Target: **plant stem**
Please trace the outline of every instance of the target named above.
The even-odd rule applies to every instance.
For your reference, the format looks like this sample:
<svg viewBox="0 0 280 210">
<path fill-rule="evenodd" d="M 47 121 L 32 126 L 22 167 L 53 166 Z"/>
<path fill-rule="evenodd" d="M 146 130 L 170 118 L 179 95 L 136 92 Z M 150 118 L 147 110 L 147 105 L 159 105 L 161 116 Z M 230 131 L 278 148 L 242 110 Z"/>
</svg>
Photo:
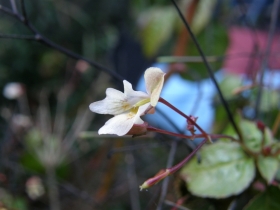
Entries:
<svg viewBox="0 0 280 210">
<path fill-rule="evenodd" d="M 59 192 L 58 190 L 57 183 L 56 179 L 55 168 L 51 166 L 50 166 L 46 167 L 47 182 L 48 190 L 48 191 L 50 206 L 50 210 L 60 210 Z"/>
<path fill-rule="evenodd" d="M 174 166 L 173 167 L 162 170 L 156 175 L 153 177 L 147 180 L 140 186 L 140 190 L 148 188 L 156 184 L 167 177 L 168 176 L 174 173 L 184 166 L 185 163 L 189 161 L 202 146 L 206 143 L 208 139 L 206 137 L 188 156 L 180 162 Z"/>
<path fill-rule="evenodd" d="M 182 13 L 178 6 L 178 5 L 175 0 L 171 0 L 175 7 L 180 17 L 189 33 L 205 65 L 209 75 L 215 86 L 217 90 L 219 97 L 220 98 L 223 105 L 230 121 L 232 125 L 239 137 L 240 141 L 243 141 L 241 132 L 237 125 L 229 108 L 229 106 L 223 95 L 221 90 L 215 77 L 213 71 L 208 62 L 196 38 L 191 29 L 189 24 Z"/>
<path fill-rule="evenodd" d="M 175 173 L 178 170 L 187 162 L 191 159 L 200 148 L 207 142 L 207 138 L 205 138 L 190 154 L 184 159 L 176 165 L 169 169 L 170 173 L 171 174 Z"/>
<path fill-rule="evenodd" d="M 178 109 L 164 99 L 163 98 L 159 98 L 159 102 L 160 102 L 164 104 L 175 111 L 182 116 L 188 120 L 194 125 L 196 126 L 198 130 L 202 133 L 204 137 L 208 139 L 209 137 L 207 133 L 195 122 L 192 118 L 188 116 Z"/>
<path fill-rule="evenodd" d="M 149 127 L 148 125 L 147 130 L 150 131 L 156 132 L 169 135 L 177 137 L 191 139 L 205 137 L 204 134 L 192 135 L 193 136 L 189 135 L 180 134 L 168 131 L 160 129 L 150 126 Z"/>
<path fill-rule="evenodd" d="M 148 126 L 147 129 L 149 131 L 156 132 L 173 136 L 179 137 L 181 138 L 192 139 L 192 140 L 196 138 L 205 138 L 205 134 L 189 135 L 180 134 L 164 130 L 150 126 Z M 226 138 L 231 140 L 235 142 L 239 142 L 238 140 L 231 136 L 220 134 L 207 134 L 211 139 Z"/>
</svg>

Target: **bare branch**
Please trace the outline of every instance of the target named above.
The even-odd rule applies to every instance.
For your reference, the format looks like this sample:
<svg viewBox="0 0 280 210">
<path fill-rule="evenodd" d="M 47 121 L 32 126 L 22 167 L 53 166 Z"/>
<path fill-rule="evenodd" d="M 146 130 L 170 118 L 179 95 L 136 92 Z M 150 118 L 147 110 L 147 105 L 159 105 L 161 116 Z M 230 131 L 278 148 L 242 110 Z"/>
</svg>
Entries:
<svg viewBox="0 0 280 210">
<path fill-rule="evenodd" d="M 0 38 L 7 39 L 14 39 L 25 40 L 36 41 L 36 37 L 33 35 L 26 35 L 12 34 L 8 34 L 0 33 Z"/>
<path fill-rule="evenodd" d="M 160 196 L 159 201 L 157 206 L 157 210 L 161 210 L 162 209 L 162 205 L 164 202 L 167 192 L 169 181 L 169 177 L 167 177 L 163 182 Z M 173 140 L 169 154 L 167 163 L 166 168 L 170 168 L 173 164 L 175 155 L 177 150 L 178 141 L 174 140 Z"/>
<path fill-rule="evenodd" d="M 57 50 L 66 55 L 69 57 L 79 60 L 83 60 L 90 64 L 92 66 L 109 74 L 120 82 L 121 82 L 125 79 L 117 73 L 103 66 L 96 62 L 86 58 L 81 55 L 67 49 L 53 42 L 49 39 L 44 36 L 32 25 L 28 19 L 26 12 L 24 1 L 25 0 L 21 0 L 21 4 L 22 10 L 23 15 L 21 15 L 12 11 L 8 8 L 4 7 L 0 4 L 0 10 L 8 15 L 13 17 L 15 18 L 22 23 L 33 33 L 35 38 L 34 40 L 39 42 L 43 44 L 44 45 Z"/>
<path fill-rule="evenodd" d="M 10 0 L 10 2 L 12 9 L 14 13 L 18 13 L 17 6 L 15 0 Z"/>
</svg>

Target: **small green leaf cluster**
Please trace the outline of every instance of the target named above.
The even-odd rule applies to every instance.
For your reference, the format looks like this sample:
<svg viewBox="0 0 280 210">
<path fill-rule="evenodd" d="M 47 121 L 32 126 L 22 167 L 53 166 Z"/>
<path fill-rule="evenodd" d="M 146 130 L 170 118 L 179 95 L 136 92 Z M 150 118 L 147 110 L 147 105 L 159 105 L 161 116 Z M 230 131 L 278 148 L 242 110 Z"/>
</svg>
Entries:
<svg viewBox="0 0 280 210">
<path fill-rule="evenodd" d="M 280 200 L 275 198 L 280 196 L 279 184 L 277 183 L 277 179 L 280 169 L 280 142 L 273 138 L 271 131 L 267 127 L 259 128 L 255 122 L 239 118 L 237 122 L 243 138 L 237 141 L 227 141 L 222 139 L 215 143 L 207 145 L 200 150 L 200 156 L 194 158 L 181 170 L 180 175 L 184 181 L 189 192 L 193 195 L 200 197 L 206 197 L 216 199 L 226 198 L 241 194 L 247 189 L 255 191 L 250 196 L 254 198 L 243 208 L 247 210 L 256 209 L 280 209 Z M 226 134 L 232 134 L 230 129 L 226 129 Z"/>
</svg>

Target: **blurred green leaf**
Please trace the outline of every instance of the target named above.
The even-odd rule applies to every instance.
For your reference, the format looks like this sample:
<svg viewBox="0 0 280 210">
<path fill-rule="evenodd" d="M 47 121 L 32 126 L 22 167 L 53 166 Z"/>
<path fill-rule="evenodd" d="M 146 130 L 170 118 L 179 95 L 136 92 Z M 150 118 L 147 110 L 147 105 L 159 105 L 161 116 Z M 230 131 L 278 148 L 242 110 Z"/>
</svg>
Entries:
<svg viewBox="0 0 280 210">
<path fill-rule="evenodd" d="M 203 31 L 196 36 L 199 43 L 206 56 L 210 55 L 213 56 L 219 56 L 224 54 L 226 50 L 228 44 L 228 40 L 226 28 L 220 23 L 217 22 L 207 26 Z M 208 78 L 209 76 L 204 63 L 200 62 L 201 63 L 187 63 L 189 71 L 183 75 L 184 78 L 197 81 L 197 79 Z M 188 46 L 186 54 L 190 56 L 200 56 L 200 55 L 193 41 L 188 42 Z M 214 72 L 220 69 L 222 65 L 222 59 L 221 61 L 213 62 L 209 63 L 212 68 Z"/>
<path fill-rule="evenodd" d="M 261 155 L 259 155 L 257 161 L 257 166 L 262 176 L 267 182 L 267 183 L 271 183 L 276 175 L 278 168 L 279 163 L 276 157 L 265 157 Z"/>
<path fill-rule="evenodd" d="M 270 90 L 264 89 L 263 88 L 262 99 L 260 103 L 260 110 L 264 112 L 268 112 L 272 110 L 273 109 L 277 109 L 277 108 L 279 105 L 280 98 L 279 91 L 274 90 Z"/>
<path fill-rule="evenodd" d="M 155 55 L 161 46 L 166 42 L 173 32 L 174 24 L 177 16 L 176 11 L 173 7 L 167 6 L 165 7 L 154 7 L 144 11 L 140 16 L 139 19 L 141 30 L 141 38 L 143 45 L 143 49 L 146 56 L 150 57 L 155 56 Z"/>
<path fill-rule="evenodd" d="M 41 146 L 42 144 L 42 138 L 41 134 L 39 130 L 35 128 L 33 128 L 33 129 L 29 131 L 25 137 L 25 144 L 27 149 L 31 151 L 35 149 L 33 148 L 37 148 Z"/>
<path fill-rule="evenodd" d="M 186 181 L 188 190 L 195 195 L 202 197 L 222 198 L 241 193 L 245 189 L 246 189 L 255 177 L 255 169 L 254 160 L 246 155 L 238 143 L 231 142 L 227 143 L 219 142 L 214 144 L 206 146 L 201 149 L 201 163 L 199 163 L 197 158 L 192 159 L 182 170 L 180 174 L 185 181 Z"/>
<path fill-rule="evenodd" d="M 0 188 L 0 209 L 7 210 L 26 210 L 28 209 L 26 200 L 22 199 L 24 198 L 16 197 L 10 194 L 5 190 Z"/>
<path fill-rule="evenodd" d="M 240 87 L 240 86 L 242 83 L 242 77 L 234 75 L 228 75 L 220 82 L 219 86 L 222 92 L 225 99 L 229 99 L 236 98 L 236 95 L 234 94 L 234 90 L 236 90 L 236 88 Z"/>
<path fill-rule="evenodd" d="M 260 130 L 257 127 L 255 122 L 243 119 L 239 122 L 239 126 L 243 136 L 244 143 L 249 150 L 253 152 L 260 152 L 261 150 L 262 138 L 262 134 Z"/>
<path fill-rule="evenodd" d="M 280 208 L 280 198 L 279 200 L 280 194 L 280 189 L 277 187 L 273 186 L 269 186 L 266 190 L 266 191 L 258 195 L 254 198 L 251 201 L 244 209 L 245 210 L 279 210 Z"/>
<path fill-rule="evenodd" d="M 265 127 L 264 133 L 265 139 L 267 143 L 267 144 L 271 144 L 276 142 L 273 135 L 271 130 L 267 127 Z"/>
<path fill-rule="evenodd" d="M 208 0 L 206 1 L 199 1 L 197 10 L 195 14 L 191 26 L 192 24 L 192 29 L 195 35 L 196 34 L 200 32 L 200 31 L 204 29 L 211 19 L 212 15 L 214 6 L 216 5 L 217 0 Z"/>
<path fill-rule="evenodd" d="M 31 172 L 35 173 L 42 174 L 45 172 L 45 168 L 43 166 L 39 161 L 33 154 L 26 152 L 27 153 L 23 154 L 20 161 L 23 167 Z M 57 167 L 56 172 L 57 176 L 63 178 L 67 177 L 69 174 L 70 167 L 69 164 L 65 163 L 62 163 Z"/>
<path fill-rule="evenodd" d="M 26 153 L 22 155 L 21 159 L 21 163 L 24 167 L 30 171 L 38 173 L 43 173 L 44 169 L 43 165 L 42 165 L 36 157 L 32 154 L 28 152 L 26 152 Z"/>
</svg>

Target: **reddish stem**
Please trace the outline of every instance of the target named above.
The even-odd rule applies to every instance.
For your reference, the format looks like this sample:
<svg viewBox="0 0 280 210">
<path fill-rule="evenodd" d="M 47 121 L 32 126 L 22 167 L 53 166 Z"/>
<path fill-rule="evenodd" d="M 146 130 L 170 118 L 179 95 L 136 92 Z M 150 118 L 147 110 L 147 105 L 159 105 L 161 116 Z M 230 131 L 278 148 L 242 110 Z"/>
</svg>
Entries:
<svg viewBox="0 0 280 210">
<path fill-rule="evenodd" d="M 185 163 L 189 161 L 202 146 L 206 143 L 207 139 L 206 137 L 188 156 L 176 165 L 168 169 L 161 170 L 158 174 L 144 182 L 140 187 L 140 190 L 148 188 L 156 184 L 168 176 L 174 173 L 180 169 L 180 168 L 184 166 Z"/>
<path fill-rule="evenodd" d="M 159 99 L 159 103 L 160 102 L 164 104 L 175 111 L 182 116 L 188 120 L 194 125 L 195 125 L 202 134 L 204 134 L 204 137 L 208 138 L 208 134 L 195 122 L 192 118 L 188 116 L 178 109 L 164 99 L 160 97 Z"/>
<path fill-rule="evenodd" d="M 164 130 L 160 129 L 150 126 L 149 127 L 148 125 L 147 130 L 150 131 L 156 132 L 169 135 L 178 137 L 183 138 L 193 139 L 196 138 L 205 137 L 204 134 L 192 135 L 193 136 L 188 135 L 180 134 Z"/>
<path fill-rule="evenodd" d="M 150 126 L 148 126 L 147 129 L 149 131 L 157 132 L 160 133 L 165 134 L 182 138 L 192 139 L 205 137 L 205 135 L 203 134 L 192 135 L 188 135 L 180 134 L 164 130 Z M 208 134 L 206 135 L 212 138 L 212 139 L 225 138 L 229 139 L 233 141 L 238 141 L 238 140 L 230 136 L 221 134 Z"/>
<path fill-rule="evenodd" d="M 206 143 L 207 139 L 206 137 L 190 154 L 184 159 L 176 165 L 169 169 L 170 173 L 171 174 L 175 173 L 178 170 L 195 155 L 196 152 Z"/>
</svg>

